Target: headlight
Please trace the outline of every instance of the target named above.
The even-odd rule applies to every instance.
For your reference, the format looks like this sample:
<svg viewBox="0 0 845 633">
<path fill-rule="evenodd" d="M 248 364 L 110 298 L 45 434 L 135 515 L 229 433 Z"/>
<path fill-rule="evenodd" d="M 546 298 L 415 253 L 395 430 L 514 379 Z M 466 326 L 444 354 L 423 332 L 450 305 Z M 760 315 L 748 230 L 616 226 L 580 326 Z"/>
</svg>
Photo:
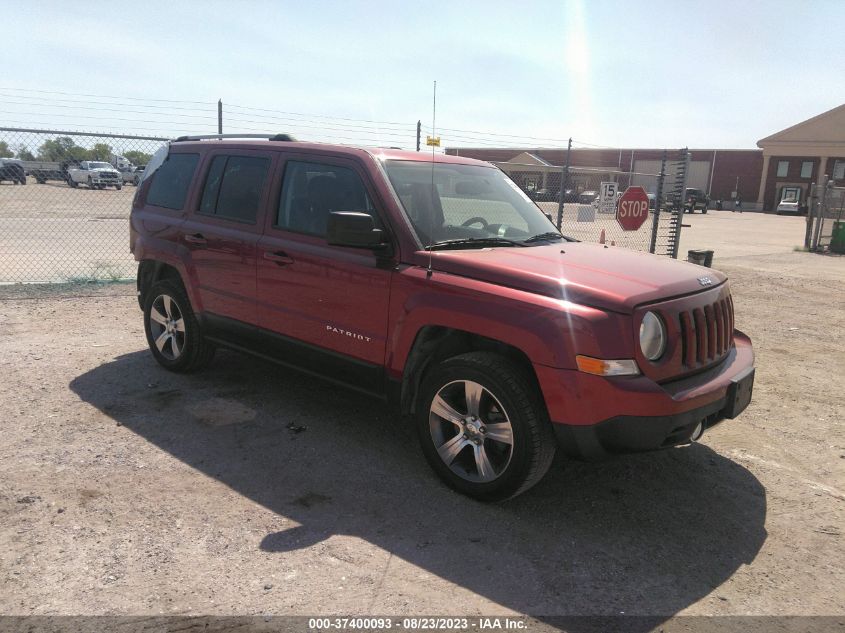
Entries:
<svg viewBox="0 0 845 633">
<path fill-rule="evenodd" d="M 666 330 L 662 321 L 657 315 L 652 312 L 647 312 L 644 316 L 641 323 L 639 335 L 641 351 L 646 358 L 652 361 L 656 361 L 663 355 L 666 345 Z"/>
</svg>

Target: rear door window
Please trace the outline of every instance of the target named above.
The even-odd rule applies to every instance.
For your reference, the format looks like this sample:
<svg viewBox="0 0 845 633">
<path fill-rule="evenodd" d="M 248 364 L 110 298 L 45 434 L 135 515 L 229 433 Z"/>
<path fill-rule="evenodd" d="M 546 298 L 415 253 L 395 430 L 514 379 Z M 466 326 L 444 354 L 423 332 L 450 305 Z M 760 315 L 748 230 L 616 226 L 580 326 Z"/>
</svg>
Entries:
<svg viewBox="0 0 845 633">
<path fill-rule="evenodd" d="M 170 154 L 163 164 L 152 174 L 152 181 L 146 199 L 147 204 L 175 210 L 183 209 L 187 195 L 199 158 L 199 154 Z"/>
<path fill-rule="evenodd" d="M 244 223 L 255 224 L 262 195 L 270 165 L 270 158 L 251 156 L 219 155 L 214 157 L 208 171 L 199 209 L 199 213 Z"/>
</svg>

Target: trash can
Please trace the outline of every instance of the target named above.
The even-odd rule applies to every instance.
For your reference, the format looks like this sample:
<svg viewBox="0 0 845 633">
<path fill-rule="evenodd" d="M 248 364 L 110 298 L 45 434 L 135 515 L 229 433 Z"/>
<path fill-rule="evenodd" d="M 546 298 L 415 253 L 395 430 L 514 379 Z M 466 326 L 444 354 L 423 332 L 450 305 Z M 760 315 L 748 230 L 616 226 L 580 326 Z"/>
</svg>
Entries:
<svg viewBox="0 0 845 633">
<path fill-rule="evenodd" d="M 688 262 L 711 268 L 714 252 L 714 250 L 688 250 Z"/>
<path fill-rule="evenodd" d="M 832 236 L 829 250 L 836 253 L 845 254 L 845 221 L 835 221 L 833 227 Z"/>
</svg>

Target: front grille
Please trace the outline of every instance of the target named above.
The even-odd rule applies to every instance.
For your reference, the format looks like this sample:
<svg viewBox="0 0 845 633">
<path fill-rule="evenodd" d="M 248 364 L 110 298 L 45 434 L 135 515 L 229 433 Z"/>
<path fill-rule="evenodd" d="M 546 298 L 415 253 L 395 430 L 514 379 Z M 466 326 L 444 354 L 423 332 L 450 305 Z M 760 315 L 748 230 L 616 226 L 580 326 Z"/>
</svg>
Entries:
<svg viewBox="0 0 845 633">
<path fill-rule="evenodd" d="M 713 303 L 687 311 L 682 311 L 678 315 L 682 348 L 682 363 L 687 368 L 695 368 L 710 364 L 724 356 L 729 350 L 733 342 L 734 314 L 732 299 L 730 295 Z"/>
</svg>

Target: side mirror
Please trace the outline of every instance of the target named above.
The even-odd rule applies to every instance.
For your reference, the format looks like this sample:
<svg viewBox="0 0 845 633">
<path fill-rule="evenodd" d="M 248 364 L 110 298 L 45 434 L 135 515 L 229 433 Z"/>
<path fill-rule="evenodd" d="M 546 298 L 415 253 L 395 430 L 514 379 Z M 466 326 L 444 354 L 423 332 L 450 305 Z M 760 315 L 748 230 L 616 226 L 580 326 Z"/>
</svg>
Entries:
<svg viewBox="0 0 845 633">
<path fill-rule="evenodd" d="M 328 244 L 333 245 L 358 248 L 381 249 L 387 246 L 387 241 L 383 230 L 376 228 L 373 217 L 367 213 L 359 212 L 344 211 L 330 213 L 327 230 L 327 238 Z"/>
</svg>

